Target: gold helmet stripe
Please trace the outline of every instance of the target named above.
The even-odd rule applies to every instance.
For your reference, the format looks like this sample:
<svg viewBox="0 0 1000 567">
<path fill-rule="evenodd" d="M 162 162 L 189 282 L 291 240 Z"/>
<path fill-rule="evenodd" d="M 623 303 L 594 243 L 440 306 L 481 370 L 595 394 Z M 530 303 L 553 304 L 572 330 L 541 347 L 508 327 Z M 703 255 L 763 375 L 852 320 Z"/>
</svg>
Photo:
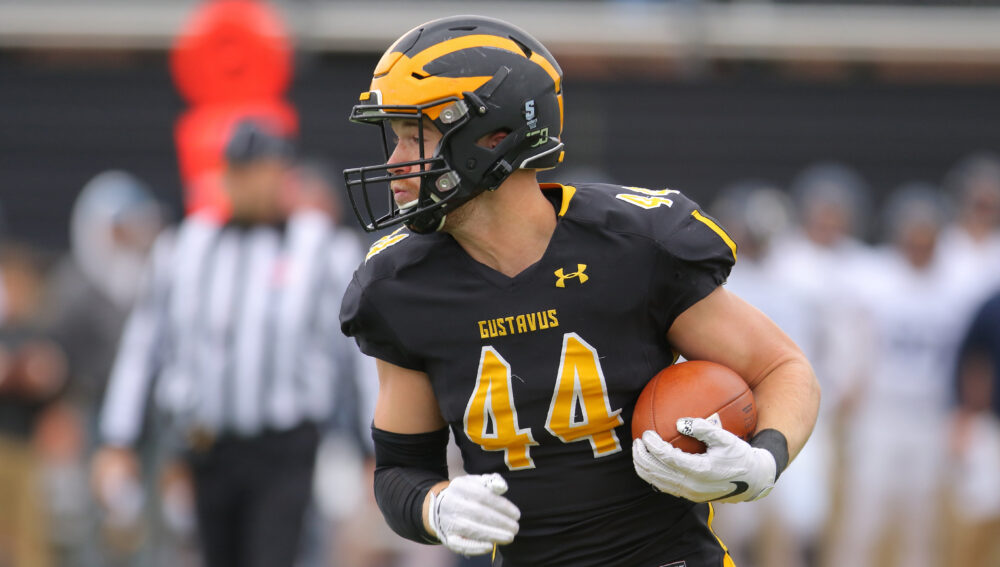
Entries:
<svg viewBox="0 0 1000 567">
<path fill-rule="evenodd" d="M 376 67 L 374 74 L 376 79 L 381 78 L 400 65 L 406 66 L 410 72 L 421 72 L 424 66 L 442 56 L 464 49 L 479 47 L 494 47 L 524 56 L 524 52 L 517 43 L 512 40 L 494 35 L 479 34 L 456 37 L 433 45 L 416 54 L 411 58 L 398 51 L 389 50 L 382 57 Z M 554 82 L 556 93 L 561 90 L 561 79 L 560 75 L 551 62 L 537 53 L 532 53 L 529 59 L 544 69 Z"/>
<path fill-rule="evenodd" d="M 474 91 L 492 78 L 488 76 L 476 77 L 449 77 L 429 76 L 419 80 L 412 75 L 421 69 L 403 54 L 397 61 L 392 71 L 372 80 L 371 91 L 379 90 L 382 95 L 381 105 L 419 105 L 450 97 L 459 96 L 466 91 Z M 435 107 L 425 111 L 431 119 L 436 119 L 440 113 L 441 107 Z M 413 110 L 398 109 L 390 112 L 401 114 L 414 114 Z"/>
<path fill-rule="evenodd" d="M 460 36 L 431 46 L 415 55 L 412 59 L 415 65 L 422 69 L 428 63 L 444 55 L 464 49 L 476 47 L 493 47 L 503 49 L 524 56 L 524 52 L 518 44 L 512 40 L 494 35 L 479 34 L 475 35 Z M 561 80 L 560 75 L 549 61 L 534 51 L 529 59 L 543 68 L 550 76 L 554 82 L 556 92 L 559 92 Z"/>
<path fill-rule="evenodd" d="M 475 91 L 489 80 L 491 76 L 471 77 L 451 77 L 429 76 L 419 79 L 413 75 L 423 75 L 423 68 L 431 62 L 447 54 L 474 47 L 494 47 L 524 56 L 524 52 L 518 44 L 512 40 L 494 35 L 480 34 L 456 37 L 433 45 L 416 54 L 412 58 L 391 49 L 384 54 L 375 69 L 371 90 L 379 90 L 383 95 L 382 105 L 407 105 L 424 104 L 451 96 L 457 96 L 466 91 Z M 563 116 L 563 103 L 561 93 L 561 76 L 550 61 L 537 53 L 532 53 L 529 60 L 542 67 L 554 82 L 559 105 L 561 127 Z M 431 109 L 426 113 L 435 120 L 441 109 Z M 419 92 L 420 100 L 412 98 Z"/>
<path fill-rule="evenodd" d="M 376 66 L 373 74 L 376 79 L 387 74 L 398 61 L 404 56 L 402 52 L 394 51 L 388 51 L 383 54 Z"/>
</svg>

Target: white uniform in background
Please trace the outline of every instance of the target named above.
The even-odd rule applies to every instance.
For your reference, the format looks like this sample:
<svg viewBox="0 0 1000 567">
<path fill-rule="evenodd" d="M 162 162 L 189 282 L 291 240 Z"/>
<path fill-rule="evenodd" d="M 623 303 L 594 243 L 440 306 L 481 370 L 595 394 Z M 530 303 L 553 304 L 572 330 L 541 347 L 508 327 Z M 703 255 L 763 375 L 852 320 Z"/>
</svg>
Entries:
<svg viewBox="0 0 1000 567">
<path fill-rule="evenodd" d="M 830 472 L 832 467 L 833 449 L 829 420 L 822 417 L 825 412 L 821 407 L 821 416 L 806 446 L 781 477 L 778 486 L 768 498 L 753 502 L 719 506 L 716 528 L 723 540 L 732 547 L 738 564 L 751 564 L 751 559 L 739 557 L 740 548 L 759 535 L 763 517 L 776 520 L 778 530 L 794 539 L 794 547 L 783 560 L 793 565 L 801 565 L 803 551 L 811 543 L 816 543 L 830 513 Z M 814 360 L 825 334 L 822 303 L 818 301 L 821 290 L 817 288 L 809 295 L 801 282 L 794 281 L 799 274 L 789 274 L 784 271 L 792 268 L 788 257 L 779 259 L 773 255 L 758 263 L 741 257 L 734 267 L 725 287 L 764 312 L 796 342 L 810 360 Z M 794 270 L 814 270 L 809 257 L 793 258 L 803 264 Z"/>
<path fill-rule="evenodd" d="M 828 247 L 818 245 L 800 233 L 792 233 L 775 244 L 772 254 L 775 271 L 788 288 L 814 306 L 819 320 L 818 337 L 807 353 L 823 389 L 823 396 L 819 423 L 829 422 L 832 413 L 856 387 L 861 368 L 868 356 L 869 344 L 863 332 L 858 332 L 862 314 L 859 296 L 867 282 L 863 280 L 873 261 L 871 249 L 862 242 L 846 236 L 836 244 Z"/>
<path fill-rule="evenodd" d="M 948 481 L 953 508 L 962 530 L 969 525 L 1000 517 L 1000 485 L 996 481 L 1000 468 L 1000 420 L 988 412 L 972 417 L 972 425 L 966 433 L 968 438 L 959 454 L 952 456 Z M 957 313 L 961 320 L 960 336 L 967 332 L 977 311 L 990 296 L 1000 290 L 1000 232 L 978 244 L 959 226 L 953 225 L 943 230 L 939 246 L 948 273 L 956 287 Z"/>
<path fill-rule="evenodd" d="M 963 228 L 952 225 L 943 230 L 940 237 L 938 249 L 946 270 L 954 281 L 954 285 L 960 286 L 961 302 L 962 315 L 970 322 L 975 310 L 984 302 L 989 295 L 1000 288 L 1000 231 L 978 244 Z"/>
<path fill-rule="evenodd" d="M 857 408 L 850 422 L 846 467 L 848 472 L 843 541 L 838 547 L 841 563 L 859 566 L 874 565 L 874 554 L 881 537 L 891 526 L 903 538 L 897 549 L 901 567 L 920 567 L 937 563 L 934 546 L 939 515 L 937 510 L 943 465 L 947 456 L 947 431 L 955 348 L 965 323 L 958 309 L 961 300 L 941 254 L 926 270 L 916 270 L 894 250 L 885 249 L 865 277 L 863 301 L 873 334 L 873 359 L 866 375 Z"/>
</svg>

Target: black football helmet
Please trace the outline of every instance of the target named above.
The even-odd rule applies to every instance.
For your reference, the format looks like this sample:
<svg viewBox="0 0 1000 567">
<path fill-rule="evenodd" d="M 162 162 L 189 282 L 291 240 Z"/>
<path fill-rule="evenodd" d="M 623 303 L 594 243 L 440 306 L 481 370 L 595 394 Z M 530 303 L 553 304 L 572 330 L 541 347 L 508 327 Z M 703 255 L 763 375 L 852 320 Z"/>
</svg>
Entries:
<svg viewBox="0 0 1000 567">
<path fill-rule="evenodd" d="M 386 162 L 391 153 L 387 131 L 389 119 L 412 119 L 418 122 L 421 152 L 419 161 L 392 165 L 384 164 L 344 170 L 345 180 L 353 208 L 365 230 L 374 231 L 403 223 L 414 232 L 427 233 L 441 229 L 448 213 L 486 190 L 495 190 L 515 169 L 551 169 L 562 161 L 564 154 L 561 138 L 563 120 L 562 71 L 550 52 L 527 32 L 500 20 L 478 16 L 457 16 L 430 21 L 406 33 L 385 52 L 375 70 L 370 90 L 362 93 L 349 118 L 353 122 L 380 125 Z M 393 202 L 389 181 L 409 177 L 420 177 L 419 199 L 400 208 Z M 428 120 L 443 134 L 433 155 L 424 156 L 422 134 Z M 479 138 L 502 130 L 508 134 L 493 150 L 476 144 Z M 383 201 L 373 190 L 388 196 L 388 212 L 377 213 L 372 209 Z M 413 166 L 413 172 L 394 176 L 390 168 Z"/>
</svg>

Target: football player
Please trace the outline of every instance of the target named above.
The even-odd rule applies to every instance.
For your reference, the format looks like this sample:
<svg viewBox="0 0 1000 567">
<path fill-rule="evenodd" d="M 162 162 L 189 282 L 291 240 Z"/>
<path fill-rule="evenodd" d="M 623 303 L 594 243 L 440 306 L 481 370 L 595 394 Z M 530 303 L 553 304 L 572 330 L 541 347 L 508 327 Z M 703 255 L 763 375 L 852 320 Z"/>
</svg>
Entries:
<svg viewBox="0 0 1000 567">
<path fill-rule="evenodd" d="M 563 91 L 561 69 L 546 48 L 521 29 L 491 18 L 464 16 L 433 20 L 406 33 L 386 51 L 350 119 L 382 127 L 386 163 L 344 171 L 356 212 L 367 230 L 398 227 L 373 245 L 344 297 L 341 328 L 378 362 L 380 386 L 373 426 L 376 457 L 375 495 L 388 524 L 404 538 L 443 545 L 466 556 L 496 552 L 503 566 L 732 566 L 725 548 L 711 531 L 712 501 L 752 500 L 764 496 L 807 439 L 817 414 L 819 389 L 802 352 L 768 318 L 721 288 L 736 257 L 736 243 L 706 214 L 676 190 L 591 184 L 539 185 L 535 173 L 562 162 Z M 649 379 L 679 355 L 714 361 L 739 371 L 754 391 L 759 409 L 759 430 L 750 444 L 703 419 L 682 419 L 679 428 L 709 445 L 706 454 L 684 454 L 650 431 L 633 444 L 627 431 L 636 398 Z M 461 450 L 467 475 L 448 479 L 444 463 L 450 428 Z M 388 213 L 375 212 L 388 192 Z"/>
<path fill-rule="evenodd" d="M 937 535 L 943 522 L 937 505 L 946 464 L 950 380 L 955 364 L 953 356 L 962 334 L 966 288 L 957 284 L 948 259 L 940 255 L 939 236 L 946 223 L 949 204 L 934 186 L 919 182 L 905 184 L 889 195 L 884 208 L 885 245 L 876 250 L 877 264 L 873 264 L 860 295 L 868 333 L 857 325 L 853 332 L 867 335 L 872 344 L 872 357 L 866 363 L 864 376 L 845 431 L 851 458 L 844 463 L 846 488 L 842 511 L 844 522 L 835 545 L 834 565 L 926 567 L 937 564 Z M 890 559 L 881 553 L 890 530 L 899 543 Z"/>
</svg>

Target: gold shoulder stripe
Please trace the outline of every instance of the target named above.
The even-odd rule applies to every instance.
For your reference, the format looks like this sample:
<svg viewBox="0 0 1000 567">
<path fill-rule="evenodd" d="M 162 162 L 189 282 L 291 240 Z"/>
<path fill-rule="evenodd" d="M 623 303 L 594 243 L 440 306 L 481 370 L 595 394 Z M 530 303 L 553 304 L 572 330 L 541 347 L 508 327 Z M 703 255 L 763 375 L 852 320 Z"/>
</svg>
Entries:
<svg viewBox="0 0 1000 567">
<path fill-rule="evenodd" d="M 372 257 L 383 251 L 387 248 L 401 241 L 409 236 L 410 232 L 403 232 L 406 227 L 401 227 L 392 233 L 377 240 L 371 247 L 365 257 L 365 263 Z"/>
<path fill-rule="evenodd" d="M 734 261 L 737 261 L 737 245 L 726 232 L 713 221 L 703 215 L 697 210 L 693 210 L 691 214 L 694 218 L 708 226 L 711 230 L 721 237 L 730 249 L 733 255 Z"/>
<path fill-rule="evenodd" d="M 575 194 L 576 188 L 572 186 L 568 185 L 563 185 L 562 202 L 560 210 L 557 216 L 561 217 L 565 215 L 568 210 L 571 200 Z"/>
</svg>

